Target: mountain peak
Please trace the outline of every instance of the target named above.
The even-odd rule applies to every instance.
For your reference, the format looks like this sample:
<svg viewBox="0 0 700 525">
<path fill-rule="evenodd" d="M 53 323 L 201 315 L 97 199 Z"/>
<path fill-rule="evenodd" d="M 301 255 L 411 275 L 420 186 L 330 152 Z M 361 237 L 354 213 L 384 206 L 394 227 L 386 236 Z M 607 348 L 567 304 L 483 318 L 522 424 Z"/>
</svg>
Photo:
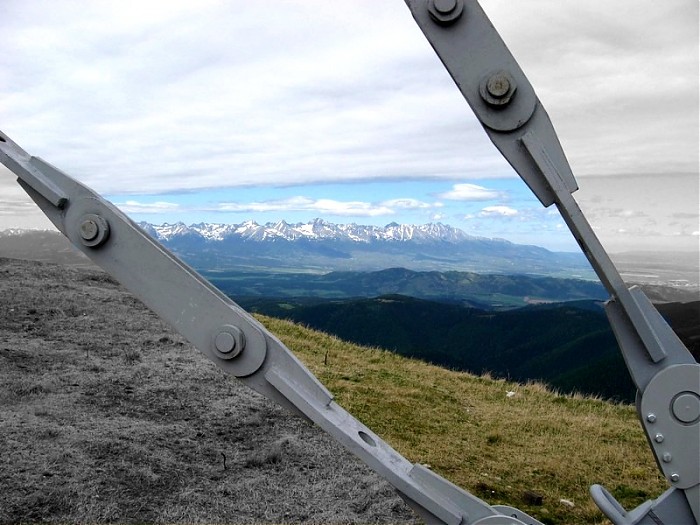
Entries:
<svg viewBox="0 0 700 525">
<path fill-rule="evenodd" d="M 559 272 L 568 267 L 573 275 L 586 278 L 592 274 L 589 264 L 582 254 L 555 254 L 541 247 L 515 244 L 507 241 L 472 236 L 457 228 L 440 222 L 421 224 L 401 224 L 394 222 L 382 226 L 332 223 L 320 218 L 306 222 L 290 223 L 284 220 L 260 224 L 252 220 L 236 224 L 200 223 L 187 226 L 182 223 L 155 225 L 139 223 L 144 230 L 176 253 L 186 255 L 195 267 L 214 265 L 218 267 L 273 268 L 307 268 L 315 271 L 379 269 L 394 266 L 402 266 L 415 270 L 454 269 L 473 271 L 549 274 L 555 269 Z"/>
<path fill-rule="evenodd" d="M 185 235 L 198 235 L 210 241 L 220 241 L 230 237 L 239 237 L 246 240 L 255 241 L 283 240 L 296 241 L 301 239 L 345 241 L 359 243 L 366 243 L 387 241 L 428 243 L 435 242 L 448 242 L 453 243 L 475 238 L 456 228 L 440 223 L 430 223 L 422 225 L 404 224 L 392 222 L 383 227 L 352 224 L 335 224 L 320 218 L 316 218 L 309 222 L 290 224 L 284 220 L 261 225 L 251 219 L 238 224 L 222 224 L 200 223 L 188 225 L 182 223 L 155 225 L 141 222 L 141 227 L 158 239 L 168 240 Z"/>
</svg>

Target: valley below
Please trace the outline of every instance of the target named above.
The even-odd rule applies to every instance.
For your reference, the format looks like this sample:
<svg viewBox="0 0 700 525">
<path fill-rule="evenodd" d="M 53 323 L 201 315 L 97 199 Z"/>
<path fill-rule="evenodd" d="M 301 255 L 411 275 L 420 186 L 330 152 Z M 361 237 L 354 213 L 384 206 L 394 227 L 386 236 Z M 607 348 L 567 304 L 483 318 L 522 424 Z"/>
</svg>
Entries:
<svg viewBox="0 0 700 525">
<path fill-rule="evenodd" d="M 634 399 L 634 390 L 601 304 L 609 297 L 598 280 L 578 277 L 581 267 L 556 266 L 558 255 L 539 248 L 471 237 L 443 225 L 408 226 L 390 225 L 383 229 L 333 224 L 318 220 L 306 225 L 258 225 L 249 222 L 239 226 L 193 225 L 144 226 L 229 297 L 248 310 L 297 322 L 355 343 L 376 346 L 442 366 L 519 381 L 538 380 L 566 392 L 577 392 L 630 402 Z M 625 254 L 623 275 L 649 278 L 639 284 L 697 358 L 700 353 L 700 290 L 692 279 L 693 257 L 663 258 L 669 254 Z M 57 232 L 0 233 L 0 255 L 90 267 L 92 263 Z M 361 267 L 414 260 L 436 251 L 442 254 L 468 252 L 479 269 L 494 268 L 475 256 L 501 260 L 498 265 L 530 269 L 530 273 L 483 272 L 392 267 L 369 271 L 348 270 L 355 258 L 362 260 Z M 333 259 L 342 270 L 320 270 L 316 256 L 328 257 L 338 249 L 358 250 L 358 246 L 365 251 Z M 547 261 L 556 271 L 541 272 L 532 260 Z M 568 254 L 570 263 L 576 254 Z"/>
</svg>

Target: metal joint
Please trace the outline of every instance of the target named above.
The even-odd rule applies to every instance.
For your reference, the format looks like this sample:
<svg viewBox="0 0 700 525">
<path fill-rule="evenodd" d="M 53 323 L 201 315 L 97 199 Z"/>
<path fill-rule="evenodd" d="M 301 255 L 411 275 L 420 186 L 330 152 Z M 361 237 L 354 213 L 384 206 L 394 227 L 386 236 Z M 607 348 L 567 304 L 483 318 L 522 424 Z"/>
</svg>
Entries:
<svg viewBox="0 0 700 525">
<path fill-rule="evenodd" d="M 110 232 L 109 224 L 105 218 L 95 214 L 85 214 L 80 218 L 78 227 L 79 229 L 80 239 L 83 245 L 93 248 L 96 248 L 102 245 L 108 239 Z"/>
<path fill-rule="evenodd" d="M 512 76 L 507 71 L 501 70 L 488 75 L 481 81 L 479 90 L 482 98 L 487 104 L 495 108 L 504 107 L 509 104 L 515 93 L 518 86 Z"/>
<path fill-rule="evenodd" d="M 223 325 L 213 338 L 213 342 L 212 347 L 215 354 L 219 358 L 228 360 L 237 357 L 244 350 L 246 341 L 244 333 L 237 327 L 230 325 Z"/>
<path fill-rule="evenodd" d="M 463 0 L 428 0 L 428 9 L 431 19 L 436 23 L 443 26 L 448 26 L 454 23 L 462 16 L 464 8 L 464 4 Z"/>
</svg>

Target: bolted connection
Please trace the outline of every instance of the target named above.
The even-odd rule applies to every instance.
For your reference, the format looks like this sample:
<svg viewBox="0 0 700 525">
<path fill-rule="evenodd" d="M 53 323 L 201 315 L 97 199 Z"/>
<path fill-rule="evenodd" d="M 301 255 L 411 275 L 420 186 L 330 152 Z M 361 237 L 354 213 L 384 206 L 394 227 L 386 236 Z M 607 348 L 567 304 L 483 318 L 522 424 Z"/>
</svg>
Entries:
<svg viewBox="0 0 700 525">
<path fill-rule="evenodd" d="M 94 214 L 85 214 L 80 219 L 78 227 L 80 238 L 83 245 L 93 248 L 97 248 L 105 242 L 109 236 L 110 230 L 108 221 L 101 216 Z"/>
<path fill-rule="evenodd" d="M 462 15 L 464 7 L 464 3 L 463 0 L 428 0 L 428 9 L 431 19 L 436 23 L 440 25 L 447 26 L 452 24 L 458 20 Z"/>
<path fill-rule="evenodd" d="M 487 82 L 486 88 L 488 92 L 492 97 L 497 98 L 503 98 L 507 94 L 510 89 L 510 84 L 509 80 L 506 75 L 501 74 L 497 74 L 489 78 Z"/>
<path fill-rule="evenodd" d="M 501 107 L 509 104 L 516 91 L 517 87 L 516 82 L 508 72 L 502 70 L 493 73 L 486 77 L 480 84 L 480 94 L 483 100 L 492 107 Z"/>
<path fill-rule="evenodd" d="M 672 413 L 675 418 L 682 423 L 688 424 L 692 424 L 696 422 L 700 419 L 700 397 L 694 392 L 683 392 L 675 398 L 672 404 Z"/>
<path fill-rule="evenodd" d="M 97 236 L 99 229 L 97 224 L 94 220 L 86 219 L 80 226 L 80 231 L 82 239 L 89 241 L 94 240 Z"/>
<path fill-rule="evenodd" d="M 222 359 L 232 359 L 238 356 L 244 350 L 246 341 L 244 333 L 237 327 L 230 325 L 223 325 L 213 337 L 213 349 L 215 354 Z"/>
</svg>

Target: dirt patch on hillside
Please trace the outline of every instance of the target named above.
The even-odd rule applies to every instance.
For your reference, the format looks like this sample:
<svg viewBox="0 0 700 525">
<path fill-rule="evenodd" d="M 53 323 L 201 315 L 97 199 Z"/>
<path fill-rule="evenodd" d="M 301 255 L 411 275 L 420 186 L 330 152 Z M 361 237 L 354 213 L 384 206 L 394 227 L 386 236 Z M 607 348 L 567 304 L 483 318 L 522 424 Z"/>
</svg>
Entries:
<svg viewBox="0 0 700 525">
<path fill-rule="evenodd" d="M 331 523 L 410 522 L 415 518 L 388 485 L 318 429 L 292 416 L 223 373 L 100 270 L 0 259 L 0 436 L 0 522 L 120 522 L 199 523 L 286 522 Z"/>
</svg>

